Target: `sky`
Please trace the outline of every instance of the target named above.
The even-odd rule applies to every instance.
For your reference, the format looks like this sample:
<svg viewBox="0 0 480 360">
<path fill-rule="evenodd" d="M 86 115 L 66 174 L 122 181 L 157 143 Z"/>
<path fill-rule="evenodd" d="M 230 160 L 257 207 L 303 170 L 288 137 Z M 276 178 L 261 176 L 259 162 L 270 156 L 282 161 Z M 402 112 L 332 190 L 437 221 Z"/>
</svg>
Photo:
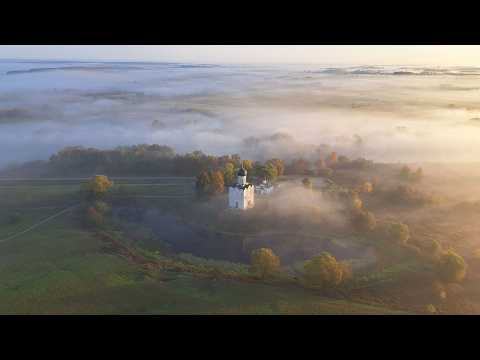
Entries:
<svg viewBox="0 0 480 360">
<path fill-rule="evenodd" d="M 38 59 L 61 60 L 124 61 L 151 61 L 184 62 L 222 64 L 236 63 L 245 64 L 320 64 L 368 65 L 421 65 L 444 66 L 480 66 L 480 46 L 448 45 L 314 45 L 221 45 L 217 46 L 205 45 L 147 45 L 0 45 L 0 59 Z"/>
</svg>

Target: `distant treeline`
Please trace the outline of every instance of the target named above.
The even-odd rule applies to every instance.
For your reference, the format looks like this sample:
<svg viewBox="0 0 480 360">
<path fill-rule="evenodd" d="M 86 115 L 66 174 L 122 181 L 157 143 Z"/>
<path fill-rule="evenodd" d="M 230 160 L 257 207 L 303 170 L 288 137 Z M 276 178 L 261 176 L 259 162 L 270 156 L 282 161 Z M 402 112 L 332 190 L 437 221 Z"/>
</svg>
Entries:
<svg viewBox="0 0 480 360">
<path fill-rule="evenodd" d="M 177 154 L 171 147 L 157 144 L 143 144 L 131 146 L 123 146 L 108 150 L 101 150 L 93 148 L 75 147 L 68 147 L 51 156 L 48 161 L 34 161 L 8 167 L 1 172 L 1 176 L 60 176 L 64 177 L 83 176 L 91 176 L 95 174 L 103 174 L 111 176 L 197 176 L 203 171 L 214 171 L 224 169 L 230 163 L 236 168 L 240 167 L 241 157 L 237 154 L 218 156 L 208 155 L 200 151 L 183 154 Z M 328 176 L 335 167 L 369 167 L 372 162 L 364 159 L 350 160 L 333 152 L 324 158 L 320 158 L 315 163 L 301 158 L 293 160 L 287 164 L 278 159 L 271 159 L 264 163 L 249 161 L 249 176 L 268 177 L 273 162 L 277 167 L 284 169 L 284 174 L 313 175 L 321 175 Z"/>
</svg>

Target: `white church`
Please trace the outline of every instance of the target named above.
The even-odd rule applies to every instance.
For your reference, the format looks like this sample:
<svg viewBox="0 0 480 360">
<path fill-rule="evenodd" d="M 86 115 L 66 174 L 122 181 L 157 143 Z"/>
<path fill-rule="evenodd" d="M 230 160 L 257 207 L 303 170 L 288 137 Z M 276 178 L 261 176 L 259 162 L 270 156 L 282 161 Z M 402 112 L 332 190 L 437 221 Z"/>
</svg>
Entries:
<svg viewBox="0 0 480 360">
<path fill-rule="evenodd" d="M 238 171 L 237 176 L 237 183 L 229 187 L 229 207 L 232 208 L 246 210 L 254 207 L 254 200 L 255 188 L 253 184 L 247 182 L 247 172 L 243 167 Z"/>
</svg>

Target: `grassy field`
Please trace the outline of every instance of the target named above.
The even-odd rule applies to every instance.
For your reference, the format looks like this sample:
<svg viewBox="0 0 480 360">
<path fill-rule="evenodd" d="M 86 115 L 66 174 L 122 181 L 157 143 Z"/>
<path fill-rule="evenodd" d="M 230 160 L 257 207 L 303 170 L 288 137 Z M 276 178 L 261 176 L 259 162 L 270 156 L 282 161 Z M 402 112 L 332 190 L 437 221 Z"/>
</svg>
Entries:
<svg viewBox="0 0 480 360">
<path fill-rule="evenodd" d="M 51 221 L 30 233 L 0 244 L 0 314 L 7 314 L 374 314 L 397 313 L 384 308 L 324 298 L 313 293 L 302 289 L 210 279 L 184 274 L 155 271 L 148 271 L 104 249 L 102 243 L 93 234 L 78 228 L 69 214 Z"/>
<path fill-rule="evenodd" d="M 312 291 L 297 287 L 273 285 L 206 278 L 205 276 L 159 270 L 148 270 L 114 253 L 93 233 L 81 228 L 71 214 L 67 213 L 27 233 L 12 239 L 0 242 L 0 314 L 394 314 L 401 313 L 382 307 L 323 297 Z M 0 187 L 0 240 L 17 233 L 60 211 L 68 205 L 77 202 L 80 184 L 28 184 Z M 116 187 L 128 195 L 175 195 L 183 192 L 183 185 L 152 186 L 146 185 L 130 186 L 126 182 Z M 143 201 L 161 202 L 165 207 L 165 199 L 139 199 Z M 16 221 L 10 222 L 12 212 L 20 214 Z M 174 206 L 168 198 L 167 205 Z"/>
<path fill-rule="evenodd" d="M 77 194 L 80 189 L 80 185 L 76 184 L 62 185 L 50 184 L 48 185 L 30 185 L 8 186 L 0 186 L 0 205 L 2 210 L 21 208 L 19 209 L 35 207 L 53 207 L 62 206 L 66 204 L 75 202 L 78 198 Z"/>
</svg>

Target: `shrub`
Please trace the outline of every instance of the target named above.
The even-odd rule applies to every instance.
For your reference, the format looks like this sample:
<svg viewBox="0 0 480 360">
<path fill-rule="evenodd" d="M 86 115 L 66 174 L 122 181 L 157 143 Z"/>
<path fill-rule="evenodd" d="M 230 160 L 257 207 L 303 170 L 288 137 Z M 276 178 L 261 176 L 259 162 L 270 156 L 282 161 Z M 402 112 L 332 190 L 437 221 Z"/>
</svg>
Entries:
<svg viewBox="0 0 480 360">
<path fill-rule="evenodd" d="M 412 171 L 408 166 L 403 166 L 401 170 L 400 169 L 399 177 L 403 180 L 414 182 L 418 182 L 422 180 L 423 178 L 423 170 L 420 166 L 416 171 Z"/>
<path fill-rule="evenodd" d="M 458 254 L 451 250 L 450 250 L 441 255 L 439 260 L 438 267 L 438 273 L 441 279 L 447 282 L 460 282 L 466 276 L 467 265 L 462 257 Z"/>
<path fill-rule="evenodd" d="M 86 222 L 88 226 L 95 227 L 100 227 L 104 225 L 105 221 L 103 214 L 96 210 L 95 206 L 91 206 L 87 208 L 86 215 Z"/>
<path fill-rule="evenodd" d="M 102 201 L 96 200 L 93 205 L 96 211 L 103 215 L 109 213 L 111 209 L 110 206 L 106 203 Z"/>
<path fill-rule="evenodd" d="M 304 178 L 302 181 L 303 186 L 308 189 L 312 189 L 313 185 L 311 180 L 308 178 Z"/>
<path fill-rule="evenodd" d="M 406 244 L 410 237 L 410 233 L 408 225 L 401 223 L 391 223 L 388 227 L 388 235 L 391 240 L 401 244 Z"/>
<path fill-rule="evenodd" d="M 436 282 L 433 283 L 432 287 L 432 291 L 434 295 L 436 300 L 440 301 L 444 301 L 447 297 L 447 293 L 445 288 L 441 283 L 436 281 Z"/>
<path fill-rule="evenodd" d="M 348 277 L 349 271 L 348 267 L 344 264 L 337 261 L 335 257 L 326 252 L 323 252 L 319 255 L 314 257 L 310 260 L 306 261 L 304 265 L 305 277 L 308 284 L 325 288 L 333 287 L 337 286 Z"/>
<path fill-rule="evenodd" d="M 260 274 L 263 277 L 270 275 L 279 269 L 280 265 L 280 261 L 279 257 L 275 255 L 271 249 L 267 248 L 261 248 L 252 251 L 251 256 L 251 268 L 252 272 Z"/>
<path fill-rule="evenodd" d="M 408 166 L 403 166 L 400 171 L 399 176 L 400 178 L 404 180 L 408 180 L 410 178 L 411 170 Z"/>
<path fill-rule="evenodd" d="M 365 182 L 358 186 L 358 192 L 365 193 L 369 193 L 373 192 L 373 186 L 371 182 Z"/>
<path fill-rule="evenodd" d="M 358 194 L 356 191 L 348 190 L 349 191 L 338 192 L 338 194 L 342 200 L 346 203 L 347 209 L 354 212 L 358 212 L 362 209 L 363 205 L 363 203 Z"/>
<path fill-rule="evenodd" d="M 368 211 L 362 210 L 357 210 L 359 211 L 354 211 L 352 215 L 352 223 L 355 229 L 360 232 L 367 232 L 372 231 L 376 228 L 377 222 L 375 217 L 374 214 Z"/>
<path fill-rule="evenodd" d="M 317 171 L 317 175 L 323 177 L 327 177 L 327 178 L 332 176 L 333 172 L 334 171 L 330 168 L 326 167 L 322 168 L 319 168 Z"/>
</svg>

